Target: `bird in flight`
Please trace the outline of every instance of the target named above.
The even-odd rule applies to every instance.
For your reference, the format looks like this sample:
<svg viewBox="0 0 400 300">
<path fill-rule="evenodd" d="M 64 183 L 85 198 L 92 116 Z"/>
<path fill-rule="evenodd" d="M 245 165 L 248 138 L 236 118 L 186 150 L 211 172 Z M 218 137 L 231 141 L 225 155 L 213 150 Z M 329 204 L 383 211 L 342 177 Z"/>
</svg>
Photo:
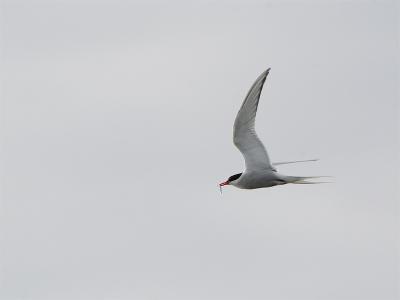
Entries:
<svg viewBox="0 0 400 300">
<path fill-rule="evenodd" d="M 253 84 L 244 100 L 235 120 L 233 130 L 233 142 L 243 155 L 245 162 L 245 171 L 231 176 L 225 181 L 219 184 L 220 190 L 222 193 L 222 186 L 231 185 L 243 189 L 253 189 L 270 187 L 278 185 L 282 185 L 290 183 L 295 184 L 313 184 L 322 182 L 317 182 L 309 181 L 309 179 L 322 177 L 324 176 L 312 177 L 288 176 L 277 172 L 276 166 L 278 165 L 310 161 L 314 161 L 317 159 L 297 161 L 291 161 L 275 163 L 271 163 L 269 156 L 262 142 L 258 137 L 255 130 L 255 120 L 261 92 L 265 81 L 270 71 L 270 67 L 260 75 Z"/>
</svg>

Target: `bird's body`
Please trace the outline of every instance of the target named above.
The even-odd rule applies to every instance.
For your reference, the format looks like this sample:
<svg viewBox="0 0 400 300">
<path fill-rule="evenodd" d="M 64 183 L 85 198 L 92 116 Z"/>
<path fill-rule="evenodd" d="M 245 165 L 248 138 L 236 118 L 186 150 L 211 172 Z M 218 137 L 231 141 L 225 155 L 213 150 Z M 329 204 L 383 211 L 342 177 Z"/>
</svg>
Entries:
<svg viewBox="0 0 400 300">
<path fill-rule="evenodd" d="M 255 127 L 255 120 L 261 92 L 265 81 L 269 73 L 270 69 L 266 69 L 256 80 L 250 89 L 236 117 L 234 124 L 233 137 L 233 141 L 235 145 L 240 151 L 244 157 L 245 161 L 245 171 L 232 176 L 226 181 L 220 184 L 220 187 L 227 185 L 231 185 L 243 189 L 253 189 L 269 187 L 291 183 L 300 183 L 298 184 L 315 183 L 306 180 L 314 177 L 306 177 L 288 176 L 278 173 L 275 166 L 283 164 L 298 162 L 303 162 L 299 161 L 282 162 L 274 164 L 270 161 L 268 154 L 263 144 L 256 134 Z"/>
<path fill-rule="evenodd" d="M 272 170 L 267 170 L 263 171 L 245 171 L 237 180 L 230 182 L 230 185 L 243 189 L 252 189 L 270 187 L 277 185 L 281 185 L 286 183 L 283 177 L 277 172 Z"/>
</svg>

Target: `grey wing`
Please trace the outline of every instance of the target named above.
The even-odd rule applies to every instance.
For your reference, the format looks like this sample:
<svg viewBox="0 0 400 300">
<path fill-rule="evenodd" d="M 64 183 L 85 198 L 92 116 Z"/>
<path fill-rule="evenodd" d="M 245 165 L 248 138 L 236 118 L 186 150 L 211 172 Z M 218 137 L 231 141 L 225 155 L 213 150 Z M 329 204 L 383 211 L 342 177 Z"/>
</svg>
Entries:
<svg viewBox="0 0 400 300">
<path fill-rule="evenodd" d="M 234 123 L 233 138 L 234 144 L 240 151 L 244 157 L 247 171 L 266 170 L 274 170 L 264 145 L 258 137 L 255 130 L 255 121 L 260 95 L 265 81 L 270 69 L 268 69 L 259 76 L 250 89 L 237 115 Z"/>
</svg>

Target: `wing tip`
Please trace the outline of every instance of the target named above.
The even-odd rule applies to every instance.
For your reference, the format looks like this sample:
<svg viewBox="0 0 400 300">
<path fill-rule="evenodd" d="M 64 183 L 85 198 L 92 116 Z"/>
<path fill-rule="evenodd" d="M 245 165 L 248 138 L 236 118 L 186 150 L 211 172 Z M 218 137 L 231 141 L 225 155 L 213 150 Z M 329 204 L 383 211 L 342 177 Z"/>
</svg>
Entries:
<svg viewBox="0 0 400 300">
<path fill-rule="evenodd" d="M 267 68 L 261 75 L 260 77 L 262 78 L 266 78 L 269 73 L 271 69 L 272 68 Z"/>
<path fill-rule="evenodd" d="M 269 68 L 267 69 L 262 73 L 260 77 L 262 81 L 262 83 L 263 85 L 265 81 L 271 69 L 272 68 Z"/>
</svg>

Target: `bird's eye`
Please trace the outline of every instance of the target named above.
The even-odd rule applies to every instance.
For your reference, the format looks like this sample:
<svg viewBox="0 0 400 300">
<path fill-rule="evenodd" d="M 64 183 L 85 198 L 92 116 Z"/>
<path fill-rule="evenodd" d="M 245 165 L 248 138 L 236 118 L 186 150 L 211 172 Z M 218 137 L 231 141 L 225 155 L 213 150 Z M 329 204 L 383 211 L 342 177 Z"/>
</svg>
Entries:
<svg viewBox="0 0 400 300">
<path fill-rule="evenodd" d="M 228 181 L 233 181 L 239 178 L 242 174 L 243 173 L 240 173 L 233 175 L 229 177 Z"/>
</svg>

